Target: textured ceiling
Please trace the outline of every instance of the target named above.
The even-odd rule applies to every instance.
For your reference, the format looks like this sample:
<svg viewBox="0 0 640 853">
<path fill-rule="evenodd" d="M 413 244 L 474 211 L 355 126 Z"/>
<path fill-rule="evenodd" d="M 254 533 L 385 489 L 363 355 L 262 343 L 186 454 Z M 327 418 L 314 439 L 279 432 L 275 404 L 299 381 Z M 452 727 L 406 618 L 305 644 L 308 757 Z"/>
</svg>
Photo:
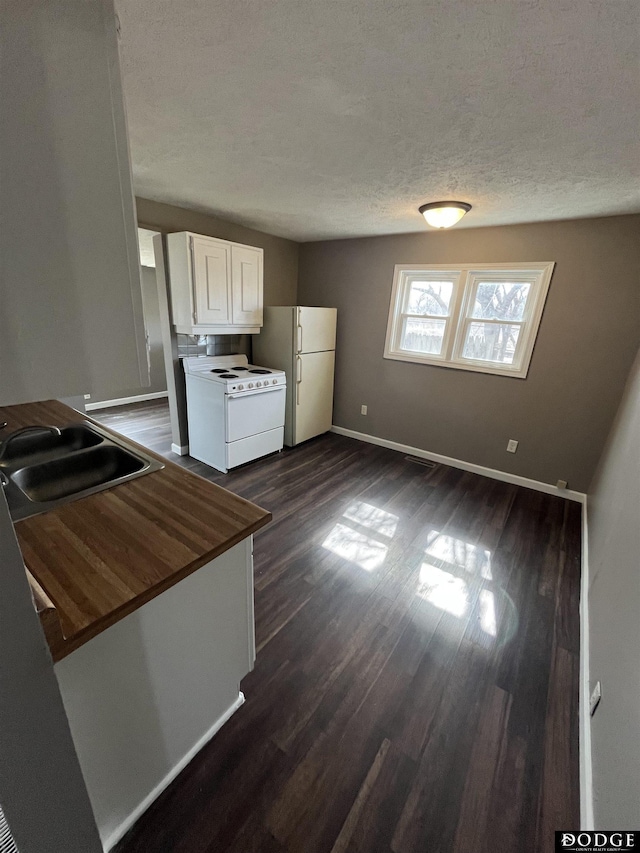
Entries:
<svg viewBox="0 0 640 853">
<path fill-rule="evenodd" d="M 242 0 L 118 0 L 122 56 L 136 192 L 140 196 L 205 211 L 273 234 L 304 240 L 425 230 L 417 206 L 446 197 L 470 202 L 474 207 L 457 228 L 640 211 L 640 2 L 633 0 Z"/>
</svg>

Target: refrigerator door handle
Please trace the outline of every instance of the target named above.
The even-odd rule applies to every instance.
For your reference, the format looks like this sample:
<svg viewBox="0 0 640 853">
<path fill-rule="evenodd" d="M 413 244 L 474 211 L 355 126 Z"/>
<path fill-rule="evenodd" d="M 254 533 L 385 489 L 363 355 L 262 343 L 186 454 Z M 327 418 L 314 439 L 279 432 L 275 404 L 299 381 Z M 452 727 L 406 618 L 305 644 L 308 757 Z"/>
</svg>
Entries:
<svg viewBox="0 0 640 853">
<path fill-rule="evenodd" d="M 297 356 L 296 375 L 296 404 L 300 404 L 300 385 L 302 381 L 302 360 L 300 356 Z"/>
<path fill-rule="evenodd" d="M 297 326 L 297 350 L 298 352 L 302 352 L 302 327 L 299 323 Z"/>
</svg>

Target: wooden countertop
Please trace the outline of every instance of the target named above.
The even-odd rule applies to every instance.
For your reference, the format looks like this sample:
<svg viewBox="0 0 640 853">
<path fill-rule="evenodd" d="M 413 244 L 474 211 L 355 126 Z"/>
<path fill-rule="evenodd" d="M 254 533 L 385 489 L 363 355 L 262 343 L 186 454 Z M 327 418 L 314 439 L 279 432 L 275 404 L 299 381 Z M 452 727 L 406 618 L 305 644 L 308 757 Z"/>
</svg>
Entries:
<svg viewBox="0 0 640 853">
<path fill-rule="evenodd" d="M 163 461 L 165 468 L 14 524 L 34 594 L 34 598 L 54 659 L 58 660 L 271 521 L 271 513 L 126 439 L 126 442 Z M 89 418 L 54 400 L 0 408 L 0 421 L 8 421 L 5 434 L 24 426 L 42 423 L 60 427 Z M 56 630 L 53 605 L 61 631 Z"/>
</svg>

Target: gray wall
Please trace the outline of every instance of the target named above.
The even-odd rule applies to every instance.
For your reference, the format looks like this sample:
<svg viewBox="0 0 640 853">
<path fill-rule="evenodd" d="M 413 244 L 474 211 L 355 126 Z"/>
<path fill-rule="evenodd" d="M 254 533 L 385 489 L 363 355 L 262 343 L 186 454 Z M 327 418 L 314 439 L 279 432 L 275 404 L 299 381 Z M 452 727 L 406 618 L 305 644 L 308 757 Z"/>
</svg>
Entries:
<svg viewBox="0 0 640 853">
<path fill-rule="evenodd" d="M 114 10 L 112 0 L 10 0 L 2 5 L 0 92 L 3 116 L 0 126 L 0 356 L 0 401 L 5 404 L 83 394 L 89 389 L 109 395 L 119 380 L 123 386 L 143 382 L 144 341 L 132 187 L 119 72 Z"/>
<path fill-rule="evenodd" d="M 298 258 L 299 246 L 295 242 L 241 226 L 207 214 L 139 198 L 137 202 L 138 221 L 141 226 L 165 233 L 188 231 L 263 248 L 264 252 L 264 300 L 266 305 L 280 305 L 295 304 L 298 275 Z"/>
<path fill-rule="evenodd" d="M 588 495 L 589 550 L 590 674 L 591 681 L 602 680 L 603 699 L 592 721 L 592 744 L 595 824 L 597 828 L 608 829 L 637 826 L 640 808 L 640 620 L 637 613 L 640 606 L 640 355 L 639 351 L 595 478 Z"/>
<path fill-rule="evenodd" d="M 586 492 L 622 393 L 624 383 L 640 341 L 640 215 L 592 219 L 312 243 L 301 245 L 298 304 L 338 307 L 338 332 L 334 424 L 548 483 L 567 479 L 570 488 Z M 556 265 L 527 380 L 382 359 L 394 267 L 398 263 L 470 263 L 556 261 Z M 505 452 L 510 437 L 520 441 L 516 455 Z M 360 415 L 360 404 L 368 404 L 368 416 Z"/>
<path fill-rule="evenodd" d="M 150 385 L 121 388 L 107 396 L 92 394 L 89 403 L 95 403 L 110 399 L 122 398 L 165 391 L 167 387 L 162 345 L 159 307 L 155 268 L 141 266 L 142 295 L 144 322 L 149 342 Z"/>
</svg>

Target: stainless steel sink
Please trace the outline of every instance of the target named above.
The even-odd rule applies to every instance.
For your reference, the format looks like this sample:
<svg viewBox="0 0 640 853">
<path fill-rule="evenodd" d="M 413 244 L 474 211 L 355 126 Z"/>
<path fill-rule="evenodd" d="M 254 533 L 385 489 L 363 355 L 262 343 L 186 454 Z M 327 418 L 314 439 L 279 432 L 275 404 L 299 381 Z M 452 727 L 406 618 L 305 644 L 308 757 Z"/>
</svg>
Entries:
<svg viewBox="0 0 640 853">
<path fill-rule="evenodd" d="M 162 463 L 131 447 L 126 440 L 117 438 L 94 425 L 85 422 L 66 426 L 58 434 L 53 430 L 37 432 L 33 431 L 15 437 L 5 445 L 0 445 L 0 473 L 10 511 L 15 521 L 48 511 L 64 504 L 109 488 L 164 467 Z"/>
<path fill-rule="evenodd" d="M 57 433 L 48 430 L 32 431 L 17 435 L 13 439 L 7 446 L 0 457 L 0 468 L 16 468 L 20 466 L 29 465 L 49 459 L 53 459 L 80 449 L 96 446 L 104 441 L 104 437 L 98 434 L 87 424 L 76 424 L 63 428 Z"/>
</svg>

